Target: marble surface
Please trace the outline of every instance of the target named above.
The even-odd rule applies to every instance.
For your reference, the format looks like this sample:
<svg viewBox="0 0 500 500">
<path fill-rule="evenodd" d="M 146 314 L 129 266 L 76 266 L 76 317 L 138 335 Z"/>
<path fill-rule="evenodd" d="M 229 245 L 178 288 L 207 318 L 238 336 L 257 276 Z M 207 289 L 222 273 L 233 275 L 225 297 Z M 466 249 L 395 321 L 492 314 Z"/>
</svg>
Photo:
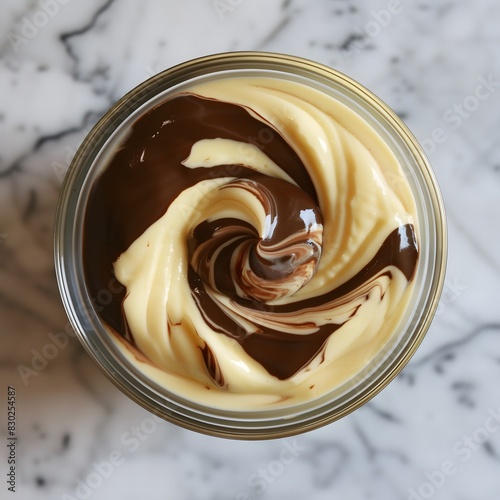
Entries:
<svg viewBox="0 0 500 500">
<path fill-rule="evenodd" d="M 498 498 L 500 491 L 500 228 L 500 4 L 495 0 L 379 1 L 357 0 L 218 0 L 168 1 L 97 0 L 0 0 L 0 362 L 1 498 L 37 499 L 212 499 L 285 498 L 398 500 L 402 499 L 473 500 Z M 305 56 L 341 70 L 367 86 L 394 108 L 425 146 L 438 177 L 447 207 L 449 230 L 449 264 L 444 292 L 436 318 L 421 348 L 403 372 L 370 403 L 337 423 L 292 439 L 263 442 L 238 442 L 201 436 L 155 419 L 120 393 L 93 364 L 75 338 L 61 343 L 55 351 L 46 347 L 67 324 L 54 277 L 52 232 L 55 206 L 64 171 L 84 135 L 113 102 L 149 76 L 176 63 L 205 54 L 230 50 L 268 50 Z M 8 386 L 16 389 L 16 493 L 8 490 Z M 287 449 L 292 460 L 280 461 Z"/>
</svg>

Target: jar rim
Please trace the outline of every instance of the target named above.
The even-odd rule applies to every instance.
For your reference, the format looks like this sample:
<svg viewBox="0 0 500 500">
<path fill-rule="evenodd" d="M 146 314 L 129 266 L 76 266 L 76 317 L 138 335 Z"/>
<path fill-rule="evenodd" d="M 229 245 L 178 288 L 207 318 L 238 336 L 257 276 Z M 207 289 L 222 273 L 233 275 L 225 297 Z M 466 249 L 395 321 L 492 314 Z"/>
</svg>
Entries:
<svg viewBox="0 0 500 500">
<path fill-rule="evenodd" d="M 150 412 L 182 427 L 211 435 L 236 439 L 266 439 L 290 436 L 317 428 L 345 416 L 364 404 L 383 389 L 406 365 L 422 341 L 434 317 L 444 283 L 447 254 L 446 220 L 443 201 L 435 175 L 423 149 L 404 123 L 384 102 L 363 86 L 343 73 L 314 61 L 291 55 L 266 52 L 227 52 L 193 59 L 165 70 L 142 83 L 129 92 L 110 108 L 89 133 L 75 154 L 62 185 L 55 216 L 54 253 L 56 276 L 64 308 L 79 340 L 93 360 L 116 386 L 130 398 Z M 273 412 L 243 412 L 217 411 L 165 393 L 140 372 L 135 373 L 133 367 L 124 365 L 113 342 L 95 334 L 95 329 L 103 328 L 85 293 L 85 282 L 78 256 L 79 233 L 83 216 L 81 198 L 88 173 L 107 140 L 126 118 L 163 92 L 198 77 L 225 72 L 239 72 L 250 70 L 286 73 L 330 86 L 334 84 L 369 108 L 367 112 L 385 121 L 384 125 L 407 148 L 407 152 L 413 159 L 431 216 L 424 221 L 434 246 L 428 264 L 432 271 L 418 314 L 413 320 L 408 337 L 398 351 L 381 352 L 376 377 L 366 375 L 363 381 L 334 400 L 332 392 L 309 405 Z"/>
</svg>

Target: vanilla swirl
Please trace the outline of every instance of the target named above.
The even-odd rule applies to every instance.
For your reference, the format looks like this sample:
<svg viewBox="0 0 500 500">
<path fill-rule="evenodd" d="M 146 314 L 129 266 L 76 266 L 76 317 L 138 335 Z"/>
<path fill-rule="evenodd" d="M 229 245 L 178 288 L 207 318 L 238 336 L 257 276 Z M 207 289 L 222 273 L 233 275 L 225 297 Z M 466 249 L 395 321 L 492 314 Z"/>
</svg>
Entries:
<svg viewBox="0 0 500 500">
<path fill-rule="evenodd" d="M 123 341 L 124 352 L 150 376 L 182 396 L 205 404 L 245 408 L 289 404 L 317 397 L 354 376 L 384 347 L 402 318 L 412 290 L 418 254 L 415 208 L 412 194 L 397 159 L 379 135 L 360 116 L 329 95 L 297 83 L 270 78 L 230 78 L 200 85 L 173 96 L 137 121 L 94 190 L 94 204 L 87 215 L 89 242 L 101 241 L 112 263 L 115 276 L 127 288 L 121 304 L 101 313 L 109 325 L 129 341 Z M 108 277 L 105 260 L 87 247 L 88 265 L 96 268 L 86 274 L 91 284 Z M 114 231 L 96 229 L 98 213 Z"/>
</svg>

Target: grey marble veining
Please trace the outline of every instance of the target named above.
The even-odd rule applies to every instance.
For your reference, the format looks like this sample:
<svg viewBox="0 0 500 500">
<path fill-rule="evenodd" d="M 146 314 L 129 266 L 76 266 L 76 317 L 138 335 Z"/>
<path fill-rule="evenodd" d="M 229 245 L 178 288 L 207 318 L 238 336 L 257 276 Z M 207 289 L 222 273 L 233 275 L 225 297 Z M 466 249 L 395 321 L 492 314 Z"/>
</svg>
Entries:
<svg viewBox="0 0 500 500">
<path fill-rule="evenodd" d="M 90 498 L 210 500 L 260 498 L 357 499 L 394 500 L 408 499 L 473 500 L 497 498 L 500 492 L 500 257 L 500 32 L 500 5 L 496 0 L 468 1 L 329 0 L 307 1 L 196 0 L 192 2 L 112 0 L 0 0 L 0 290 L 1 447 L 5 451 L 7 385 L 17 387 L 17 492 L 9 494 L 5 477 L 7 457 L 0 458 L 0 498 L 34 499 Z M 134 86 L 164 68 L 200 55 L 231 50 L 262 50 L 291 53 L 313 59 L 348 73 L 386 101 L 408 124 L 427 151 L 443 191 L 449 222 L 449 263 L 444 293 L 434 322 L 420 349 L 404 371 L 371 402 L 339 422 L 295 438 L 265 442 L 235 442 L 198 435 L 155 419 L 116 390 L 91 361 L 76 340 L 64 333 L 67 321 L 61 305 L 54 276 L 52 250 L 53 215 L 64 172 L 83 137 L 109 106 Z M 57 353 L 46 350 L 58 338 Z M 283 450 L 289 450 L 287 464 L 280 460 Z M 102 463 L 115 463 L 109 472 Z"/>
</svg>

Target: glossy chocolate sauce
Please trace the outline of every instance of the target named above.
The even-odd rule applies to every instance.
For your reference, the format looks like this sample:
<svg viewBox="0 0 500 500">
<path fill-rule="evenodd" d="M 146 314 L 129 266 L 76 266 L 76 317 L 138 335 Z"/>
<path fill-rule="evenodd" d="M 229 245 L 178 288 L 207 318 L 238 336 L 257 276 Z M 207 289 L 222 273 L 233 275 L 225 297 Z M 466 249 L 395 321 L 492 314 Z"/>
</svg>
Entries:
<svg viewBox="0 0 500 500">
<path fill-rule="evenodd" d="M 96 296 L 113 278 L 113 263 L 147 228 L 161 217 L 175 198 L 184 190 L 203 180 L 224 177 L 236 178 L 232 183 L 259 196 L 272 223 L 264 238 L 248 223 L 232 218 L 200 223 L 186 243 L 190 260 L 188 279 L 193 298 L 206 321 L 214 330 L 237 340 L 246 352 L 274 376 L 283 380 L 291 377 L 319 354 L 329 336 L 344 324 L 329 324 L 317 326 L 315 334 L 295 335 L 261 326 L 256 331 L 248 332 L 223 311 L 207 291 L 208 287 L 227 296 L 248 312 L 248 320 L 252 322 L 252 311 L 270 315 L 296 312 L 302 309 L 322 307 L 357 289 L 393 266 L 401 270 L 408 281 L 413 279 L 418 258 L 418 251 L 413 225 L 401 226 L 389 234 L 372 260 L 355 276 L 339 287 L 326 294 L 302 301 L 273 305 L 269 302 L 281 296 L 284 287 L 277 286 L 294 273 L 304 274 L 304 283 L 311 277 L 321 256 L 321 231 L 322 217 L 315 188 L 305 166 L 292 148 L 278 132 L 267 123 L 256 118 L 241 106 L 185 93 L 164 102 L 137 120 L 91 191 L 84 223 L 83 255 L 85 276 L 90 296 Z M 245 165 L 223 165 L 207 168 L 187 168 L 183 164 L 197 140 L 221 138 L 256 145 L 294 180 L 297 186 L 264 175 Z M 125 290 L 100 312 L 102 319 L 119 334 L 134 342 L 122 311 Z M 244 264 L 231 257 L 238 248 L 247 257 L 256 283 L 268 282 L 267 288 L 240 279 L 238 271 Z M 202 350 L 207 370 L 219 385 L 223 385 L 215 354 L 207 346 Z M 262 136 L 263 129 L 272 140 L 260 143 L 255 139 Z M 295 246 L 305 249 L 302 255 L 286 250 Z M 225 249 L 213 258 L 222 244 Z M 210 267 L 216 270 L 210 280 Z M 312 226 L 319 229 L 312 235 Z"/>
</svg>

